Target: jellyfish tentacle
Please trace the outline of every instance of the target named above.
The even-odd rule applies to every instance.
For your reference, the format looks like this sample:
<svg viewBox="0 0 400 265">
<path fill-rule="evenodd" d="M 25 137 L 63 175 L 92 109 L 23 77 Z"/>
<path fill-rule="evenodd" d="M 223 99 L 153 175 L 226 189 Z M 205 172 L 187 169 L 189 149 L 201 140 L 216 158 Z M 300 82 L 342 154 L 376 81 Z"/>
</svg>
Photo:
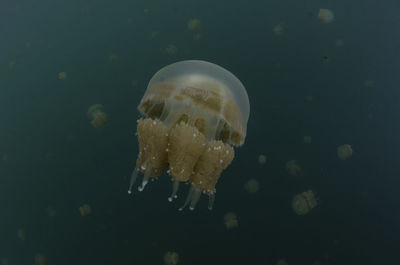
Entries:
<svg viewBox="0 0 400 265">
<path fill-rule="evenodd" d="M 213 193 L 209 195 L 209 198 L 208 209 L 211 210 L 213 209 L 213 205 L 215 200 L 215 193 Z"/>
<path fill-rule="evenodd" d="M 130 183 L 128 191 L 128 194 L 132 194 L 132 188 L 138 176 L 138 173 L 139 171 L 137 167 L 136 166 L 131 175 Z"/>
<path fill-rule="evenodd" d="M 191 200 L 193 196 L 193 194 L 195 190 L 196 189 L 192 186 L 191 186 L 185 202 L 183 206 L 179 208 L 179 211 L 181 211 L 188 205 Z"/>
<path fill-rule="evenodd" d="M 168 201 L 170 202 L 174 201 L 172 200 L 177 198 L 177 195 L 176 195 L 179 188 L 179 185 L 180 181 L 178 180 L 173 180 L 172 191 L 171 195 L 172 196 L 168 197 Z"/>
<path fill-rule="evenodd" d="M 201 189 L 198 189 L 194 188 L 194 191 L 191 199 L 191 203 L 189 207 L 190 210 L 194 210 L 200 198 L 202 193 Z"/>
<path fill-rule="evenodd" d="M 141 186 L 138 187 L 138 191 L 142 192 L 149 181 L 149 178 L 150 180 L 152 170 L 150 166 L 148 167 L 147 167 L 144 174 L 144 178 L 143 178 Z"/>
</svg>

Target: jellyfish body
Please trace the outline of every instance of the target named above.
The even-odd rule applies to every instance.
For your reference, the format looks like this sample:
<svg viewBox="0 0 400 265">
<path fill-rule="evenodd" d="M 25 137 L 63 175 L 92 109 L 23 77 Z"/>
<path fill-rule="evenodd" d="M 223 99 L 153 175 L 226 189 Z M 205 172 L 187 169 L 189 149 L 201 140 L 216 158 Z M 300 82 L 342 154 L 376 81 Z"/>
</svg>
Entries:
<svg viewBox="0 0 400 265">
<path fill-rule="evenodd" d="M 345 160 L 351 157 L 353 153 L 353 151 L 351 145 L 347 144 L 342 144 L 344 145 L 340 145 L 337 149 L 337 155 L 341 160 Z"/>
<path fill-rule="evenodd" d="M 292 203 L 292 208 L 295 213 L 299 215 L 304 215 L 306 214 L 316 206 L 317 206 L 318 202 L 313 191 L 309 190 L 298 194 L 294 196 Z"/>
<path fill-rule="evenodd" d="M 293 176 L 297 176 L 297 175 L 301 170 L 301 168 L 299 164 L 296 160 L 291 160 L 287 162 L 285 166 L 288 173 Z"/>
<path fill-rule="evenodd" d="M 334 18 L 334 14 L 330 9 L 320 8 L 317 15 L 320 20 L 325 23 L 330 23 L 332 22 Z"/>
<path fill-rule="evenodd" d="M 143 173 L 144 177 L 139 191 L 143 190 L 150 178 L 156 178 L 167 170 L 173 182 L 173 189 L 169 201 L 176 199 L 180 181 L 192 184 L 189 193 L 183 208 L 190 203 L 190 210 L 194 208 L 202 193 L 208 194 L 210 199 L 209 206 L 211 210 L 214 199 L 215 186 L 223 170 L 227 168 L 234 157 L 234 150 L 231 145 L 236 146 L 242 145 L 245 139 L 250 108 L 247 93 L 243 85 L 233 74 L 221 67 L 208 62 L 192 60 L 175 63 L 164 67 L 153 76 L 141 101 L 138 108 L 145 117 L 139 120 L 137 132 L 139 144 L 139 153 L 135 169 L 132 175 L 129 191 L 130 194 L 139 171 Z"/>
<path fill-rule="evenodd" d="M 105 114 L 103 105 L 99 104 L 93 104 L 88 110 L 88 117 L 91 121 L 90 120 L 91 125 L 95 128 L 102 128 L 108 121 L 106 113 Z"/>
</svg>

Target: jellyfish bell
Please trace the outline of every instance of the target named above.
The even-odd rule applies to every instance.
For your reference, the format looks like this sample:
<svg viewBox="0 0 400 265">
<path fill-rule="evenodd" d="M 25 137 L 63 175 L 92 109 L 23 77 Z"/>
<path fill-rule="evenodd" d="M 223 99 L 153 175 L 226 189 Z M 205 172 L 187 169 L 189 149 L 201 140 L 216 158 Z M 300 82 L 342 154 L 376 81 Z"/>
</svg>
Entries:
<svg viewBox="0 0 400 265">
<path fill-rule="evenodd" d="M 349 144 L 342 144 L 344 145 L 340 145 L 337 149 L 337 155 L 341 160 L 345 160 L 351 157 L 353 153 L 353 150 L 351 145 Z"/>
<path fill-rule="evenodd" d="M 325 23 L 330 23 L 332 22 L 334 18 L 334 14 L 330 9 L 320 8 L 317 15 L 320 20 Z"/>
<path fill-rule="evenodd" d="M 91 121 L 90 120 L 91 125 L 95 128 L 100 128 L 104 127 L 108 120 L 106 113 L 104 111 L 104 106 L 100 104 L 93 104 L 88 110 L 88 114 L 87 112 L 88 117 Z"/>
<path fill-rule="evenodd" d="M 319 202 L 315 195 L 315 193 L 311 190 L 309 190 L 295 195 L 292 201 L 292 208 L 295 213 L 299 215 L 304 215 L 306 214 L 318 205 Z"/>
<path fill-rule="evenodd" d="M 209 208 L 211 210 L 215 194 L 215 186 L 223 170 L 227 168 L 235 156 L 233 146 L 241 146 L 245 141 L 250 108 L 247 92 L 242 84 L 232 73 L 217 65 L 205 61 L 191 60 L 178 62 L 167 66 L 158 71 L 152 78 L 137 109 L 146 117 L 138 120 L 137 134 L 139 143 L 139 153 L 135 169 L 132 174 L 130 185 L 128 193 L 132 193 L 132 188 L 139 172 L 145 174 L 142 183 L 138 188 L 141 192 L 151 178 L 156 178 L 167 170 L 173 182 L 173 189 L 169 201 L 177 197 L 177 193 L 180 181 L 192 184 L 188 196 L 182 209 L 190 203 L 190 209 L 194 209 L 202 193 L 209 195 Z"/>
</svg>

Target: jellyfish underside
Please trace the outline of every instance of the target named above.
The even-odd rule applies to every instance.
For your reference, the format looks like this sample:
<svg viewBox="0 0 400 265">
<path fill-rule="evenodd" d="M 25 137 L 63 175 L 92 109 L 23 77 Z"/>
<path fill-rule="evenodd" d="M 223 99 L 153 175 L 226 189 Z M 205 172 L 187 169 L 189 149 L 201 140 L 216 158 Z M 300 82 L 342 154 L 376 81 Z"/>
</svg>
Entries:
<svg viewBox="0 0 400 265">
<path fill-rule="evenodd" d="M 128 193 L 131 193 L 139 172 L 145 174 L 142 181 L 137 190 L 142 191 L 150 180 L 157 178 L 166 171 L 170 175 L 172 182 L 172 193 L 167 200 L 172 201 L 177 197 L 180 182 L 190 183 L 190 188 L 186 200 L 180 210 L 189 205 L 189 209 L 193 210 L 200 198 L 202 193 L 209 196 L 209 203 L 208 207 L 211 211 L 215 197 L 215 186 L 223 170 L 227 168 L 234 158 L 234 150 L 231 145 L 240 146 L 244 141 L 248 114 L 242 112 L 228 87 L 222 82 L 206 75 L 197 74 L 181 74 L 177 76 L 157 79 L 158 72 L 151 80 L 138 108 L 145 117 L 138 120 L 137 129 L 137 136 L 139 144 L 139 152 L 135 168 L 132 174 Z M 248 112 L 248 99 L 244 87 L 240 87 L 244 92 Z M 190 61 L 196 64 L 200 61 Z"/>
<path fill-rule="evenodd" d="M 184 204 L 180 209 L 181 210 L 189 204 L 189 208 L 193 210 L 199 200 L 202 193 L 209 195 L 209 204 L 208 208 L 211 209 L 215 198 L 215 185 L 221 173 L 231 162 L 234 156 L 234 152 L 233 148 L 222 140 L 228 138 L 229 134 L 221 128 L 217 128 L 214 132 L 208 131 L 208 138 L 214 138 L 219 140 L 207 141 L 206 137 L 207 133 L 204 119 L 198 118 L 189 122 L 189 115 L 185 114 L 179 116 L 173 115 L 174 111 L 170 111 L 170 115 L 161 114 L 156 116 L 154 113 L 148 118 L 138 120 L 137 130 L 137 134 L 139 145 L 139 154 L 136 163 L 137 165 L 132 174 L 129 191 L 130 195 L 132 192 L 132 188 L 137 178 L 139 170 L 144 174 L 143 180 L 138 190 L 142 192 L 150 179 L 159 177 L 163 173 L 169 168 L 168 173 L 171 177 L 173 182 L 171 195 L 167 200 L 172 201 L 176 198 L 180 182 L 189 182 L 191 185 L 188 195 Z M 172 120 L 171 130 L 166 124 L 169 124 Z"/>
</svg>

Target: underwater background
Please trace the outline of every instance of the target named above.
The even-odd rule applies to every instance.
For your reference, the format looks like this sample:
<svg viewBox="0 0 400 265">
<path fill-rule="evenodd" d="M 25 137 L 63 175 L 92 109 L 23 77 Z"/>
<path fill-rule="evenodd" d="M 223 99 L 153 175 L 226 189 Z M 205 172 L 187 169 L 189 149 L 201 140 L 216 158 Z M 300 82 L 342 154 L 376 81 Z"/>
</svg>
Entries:
<svg viewBox="0 0 400 265">
<path fill-rule="evenodd" d="M 396 264 L 400 218 L 398 192 L 399 182 L 399 50 L 400 46 L 398 2 L 370 0 L 360 1 L 306 0 L 236 1 L 184 0 L 163 1 L 47 0 L 1 0 L 0 8 L 0 265 L 135 264 L 280 264 L 322 264 Z M 151 77 L 162 67 L 175 62 L 190 59 L 210 61 L 231 71 L 246 87 L 251 105 L 245 144 L 235 150 L 235 158 L 218 181 L 214 209 L 209 212 L 204 194 L 195 211 L 178 211 L 187 193 L 187 187 L 181 188 L 178 200 L 172 203 L 167 202 L 172 183 L 166 174 L 149 184 L 142 193 L 126 194 L 137 155 L 136 120 L 141 117 L 137 107 Z M 318 204 L 301 216 L 292 210 L 292 202 L 296 194 L 312 190 Z M 86 113 L 92 104 L 102 104 L 109 121 L 101 128 L 93 128 Z M 346 159 L 339 159 L 336 149 L 345 144 L 351 145 L 352 155 Z M 227 225 L 227 213 L 236 218 L 234 225 Z M 287 168 L 294 160 L 298 168 L 294 174 Z M 321 16 L 321 9 L 328 10 L 328 17 Z"/>
</svg>

